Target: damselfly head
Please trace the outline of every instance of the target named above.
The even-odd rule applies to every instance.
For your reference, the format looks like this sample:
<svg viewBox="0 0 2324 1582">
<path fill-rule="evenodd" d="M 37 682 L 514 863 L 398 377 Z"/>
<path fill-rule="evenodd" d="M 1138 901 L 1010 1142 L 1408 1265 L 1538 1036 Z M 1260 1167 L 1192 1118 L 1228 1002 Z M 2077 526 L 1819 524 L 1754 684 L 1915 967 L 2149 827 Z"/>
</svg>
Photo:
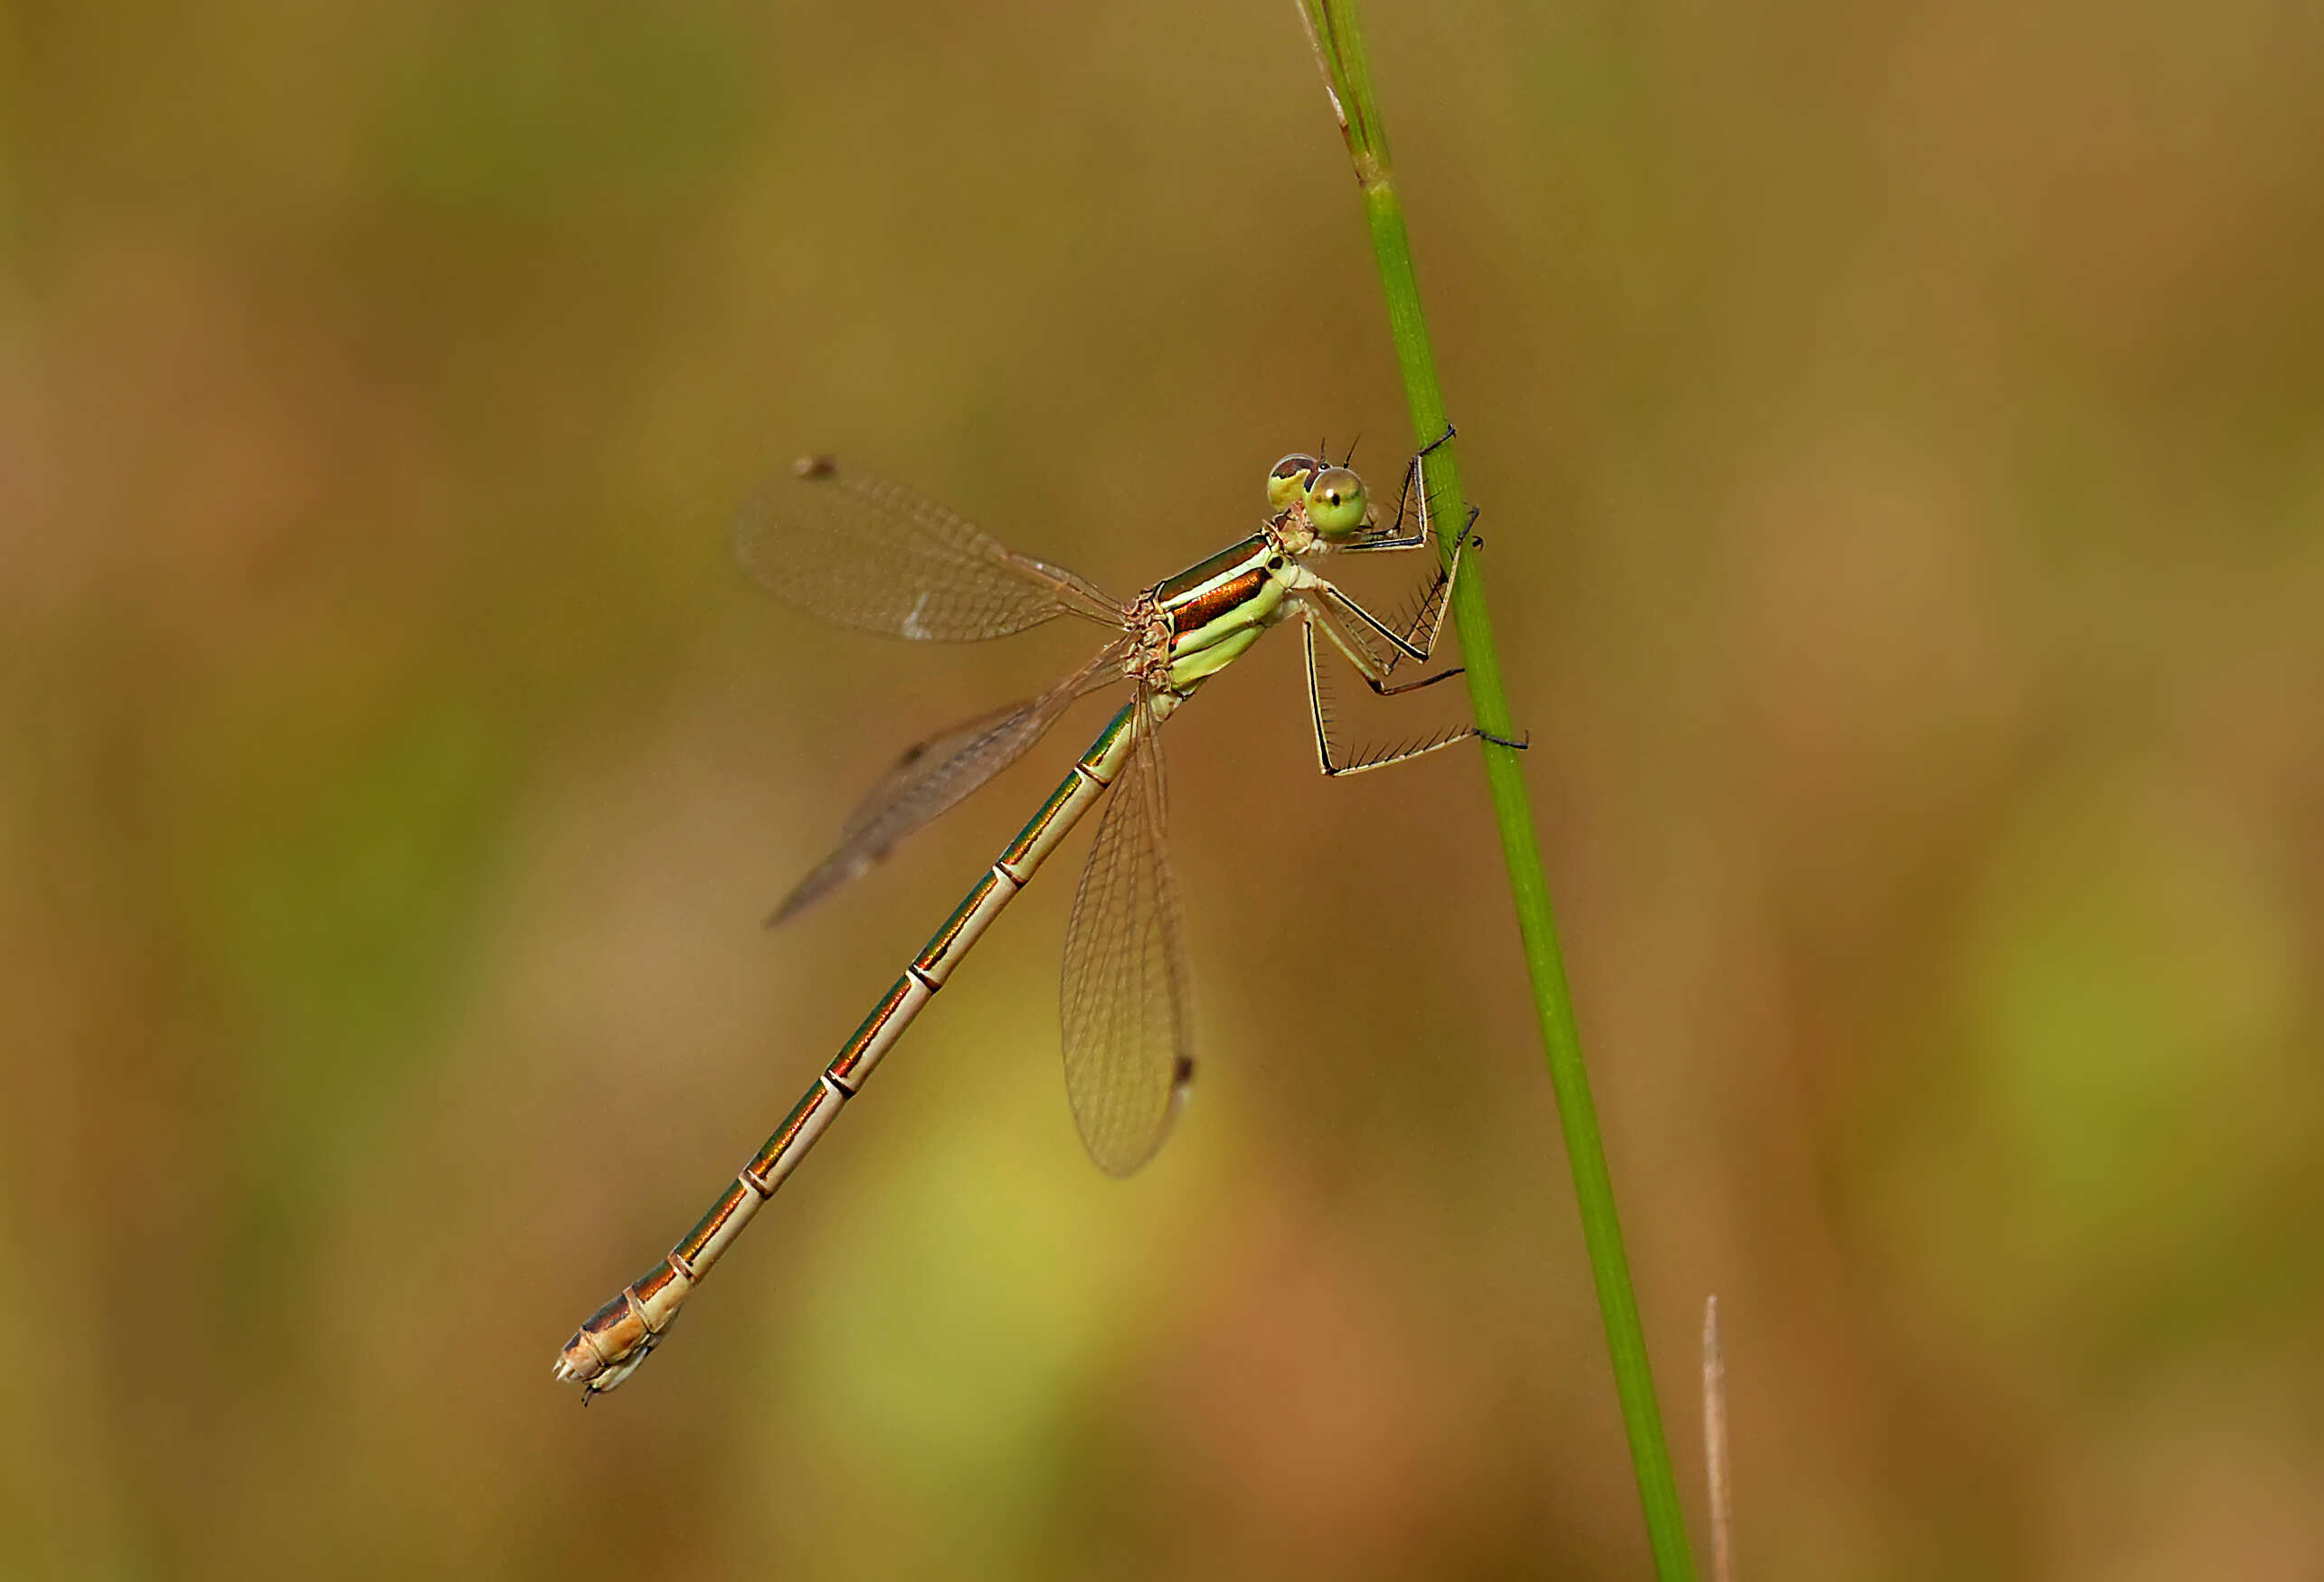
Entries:
<svg viewBox="0 0 2324 1582">
<path fill-rule="evenodd" d="M 1308 454 L 1295 453 L 1283 457 L 1271 471 L 1267 486 L 1271 514 L 1295 512 L 1327 544 L 1342 542 L 1371 522 L 1372 513 L 1364 483 L 1352 469 Z"/>
</svg>

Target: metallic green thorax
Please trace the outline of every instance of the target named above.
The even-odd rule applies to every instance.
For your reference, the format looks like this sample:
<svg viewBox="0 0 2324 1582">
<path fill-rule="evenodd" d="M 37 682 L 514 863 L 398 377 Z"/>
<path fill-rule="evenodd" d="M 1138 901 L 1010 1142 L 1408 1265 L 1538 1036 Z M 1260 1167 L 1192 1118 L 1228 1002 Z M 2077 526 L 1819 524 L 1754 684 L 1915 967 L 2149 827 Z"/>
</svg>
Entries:
<svg viewBox="0 0 2324 1582">
<path fill-rule="evenodd" d="M 1271 536 L 1262 534 L 1252 536 L 1157 584 L 1150 593 L 1157 611 L 1170 620 L 1169 686 L 1184 691 L 1225 668 L 1289 611 L 1284 601 L 1298 572 Z"/>
</svg>

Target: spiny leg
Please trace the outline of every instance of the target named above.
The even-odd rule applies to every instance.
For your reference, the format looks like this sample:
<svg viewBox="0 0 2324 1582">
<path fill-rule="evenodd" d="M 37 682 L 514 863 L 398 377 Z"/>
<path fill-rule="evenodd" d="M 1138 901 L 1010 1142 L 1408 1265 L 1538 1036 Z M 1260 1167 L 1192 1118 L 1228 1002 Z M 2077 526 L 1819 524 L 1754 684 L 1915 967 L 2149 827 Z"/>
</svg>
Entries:
<svg viewBox="0 0 2324 1582">
<path fill-rule="evenodd" d="M 1441 568 L 1430 589 L 1401 628 L 1389 624 L 1327 580 L 1318 579 L 1308 596 L 1311 607 L 1326 619 L 1334 644 L 1346 653 L 1376 695 L 1392 696 L 1460 673 L 1459 666 L 1417 682 L 1390 687 L 1387 677 L 1406 659 L 1423 661 L 1431 656 L 1440 637 L 1454 584 L 1478 513 L 1473 507 L 1447 566 Z M 1389 650 L 1384 658 L 1365 635 L 1367 630 L 1386 641 Z"/>
<path fill-rule="evenodd" d="M 1405 659 L 1423 661 L 1431 656 L 1440 636 L 1464 554 L 1475 540 L 1471 531 L 1479 511 L 1473 507 L 1447 565 L 1440 569 L 1428 591 L 1401 628 L 1390 625 L 1342 590 L 1324 580 L 1313 594 L 1343 626 L 1345 636 L 1356 639 L 1374 663 L 1365 667 L 1367 681 L 1374 681 L 1374 668 L 1382 681 Z M 1385 639 L 1391 650 L 1382 658 L 1364 635 L 1366 630 Z M 1375 692 L 1384 690 L 1375 680 Z"/>
<path fill-rule="evenodd" d="M 1503 738 L 1472 725 L 1380 753 L 1342 763 L 1334 754 L 1315 641 L 1318 624 L 1377 696 L 1394 696 L 1422 689 L 1462 673 L 1458 665 L 1414 680 L 1393 683 L 1390 676 L 1403 660 L 1425 661 L 1434 651 L 1466 550 L 1471 545 L 1478 509 L 1471 507 L 1451 552 L 1410 619 L 1398 627 L 1390 625 L 1331 583 L 1320 579 L 1303 602 L 1303 644 L 1319 768 L 1328 777 L 1360 772 L 1415 758 L 1472 737 L 1522 750 L 1529 743 Z M 1450 422 L 1443 433 L 1415 454 L 1408 469 L 1393 526 L 1386 537 L 1346 548 L 1370 551 L 1412 549 L 1428 544 L 1434 533 L 1425 475 L 1425 458 L 1455 436 Z M 1416 491 L 1418 526 L 1409 537 L 1400 532 Z M 1384 639 L 1390 649 L 1384 658 L 1366 638 L 1366 632 Z"/>
<path fill-rule="evenodd" d="M 1472 506 L 1444 564 L 1400 629 L 1393 628 L 1340 590 L 1326 582 L 1317 593 L 1346 625 L 1342 635 L 1355 639 L 1375 663 L 1358 665 L 1375 691 L 1387 696 L 1380 682 L 1403 659 L 1425 660 L 1433 651 L 1466 550 L 1481 540 L 1472 531 L 1480 511 Z M 1387 537 L 1368 544 L 1344 547 L 1358 550 L 1406 550 L 1420 547 L 1436 536 L 1424 473 L 1426 457 L 1455 436 L 1450 422 L 1443 434 L 1416 453 L 1408 468 L 1393 527 Z M 1410 537 L 1398 535 L 1416 479 L 1418 483 L 1418 527 Z M 1383 660 L 1364 635 L 1364 628 L 1386 640 L 1391 649 Z"/>
<path fill-rule="evenodd" d="M 1344 553 L 1360 553 L 1406 550 L 1424 545 L 1431 535 L 1423 473 L 1425 458 L 1453 438 L 1456 431 L 1449 422 L 1444 432 L 1416 453 L 1404 469 L 1396 513 L 1392 524 L 1384 535 L 1342 545 Z M 1401 530 L 1412 504 L 1416 484 L 1420 484 L 1417 527 L 1408 536 Z"/>
<path fill-rule="evenodd" d="M 1316 647 L 1316 629 L 1318 624 L 1379 695 L 1393 696 L 1420 689 L 1460 673 L 1457 667 L 1414 682 L 1392 687 L 1371 672 L 1370 667 L 1378 663 L 1337 630 L 1330 618 L 1312 604 L 1306 607 L 1302 635 L 1312 724 L 1321 773 L 1331 778 L 1361 772 L 1416 758 L 1473 737 L 1519 750 L 1530 744 L 1502 738 L 1473 725 L 1453 728 L 1437 735 L 1387 751 L 1343 762 L 1335 758 Z"/>
</svg>

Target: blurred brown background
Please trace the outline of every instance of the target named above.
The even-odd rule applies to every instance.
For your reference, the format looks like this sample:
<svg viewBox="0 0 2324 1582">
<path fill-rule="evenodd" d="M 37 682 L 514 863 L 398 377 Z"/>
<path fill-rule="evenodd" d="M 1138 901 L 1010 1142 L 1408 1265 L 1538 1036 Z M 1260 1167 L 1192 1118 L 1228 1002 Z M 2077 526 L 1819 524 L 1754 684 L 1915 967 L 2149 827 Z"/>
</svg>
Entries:
<svg viewBox="0 0 2324 1582">
<path fill-rule="evenodd" d="M 11 7 L 0 27 L 0 1571 L 36 1577 L 1452 1577 L 1643 1575 L 1641 1529 L 1480 779 L 1466 755 L 1333 787 L 1313 774 L 1292 643 L 1267 643 L 1171 730 L 1206 1078 L 1172 1149 L 1128 1186 L 1086 1165 L 1061 1094 L 1053 985 L 1080 841 L 1004 924 L 631 1386 L 584 1414 L 548 1366 L 571 1327 L 692 1222 L 1101 716 L 1095 710 L 879 874 L 776 937 L 755 926 L 903 742 L 1062 672 L 1087 635 L 934 650 L 820 631 L 753 595 L 725 556 L 727 513 L 760 472 L 812 446 L 868 459 L 1122 592 L 1246 532 L 1278 453 L 1360 431 L 1376 480 L 1409 443 L 1358 205 L 1290 2 L 1155 7 L 225 4 Z M 1694 1346 L 1705 1293 L 1725 1303 L 1746 1578 L 2324 1577 L 2324 24 L 2310 5 L 1379 5 L 1372 43 L 1465 457 L 1665 1407 L 1703 1549 Z"/>
</svg>

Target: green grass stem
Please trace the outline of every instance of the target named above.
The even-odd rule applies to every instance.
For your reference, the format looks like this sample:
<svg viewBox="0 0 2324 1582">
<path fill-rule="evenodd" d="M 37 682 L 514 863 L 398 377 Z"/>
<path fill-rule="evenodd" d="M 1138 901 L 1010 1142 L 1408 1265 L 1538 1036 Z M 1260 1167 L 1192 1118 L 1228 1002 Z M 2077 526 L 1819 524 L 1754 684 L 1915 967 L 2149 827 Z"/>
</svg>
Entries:
<svg viewBox="0 0 2324 1582">
<path fill-rule="evenodd" d="M 1487 742 L 1483 755 L 1539 1021 L 1658 1577 L 1664 1582 L 1691 1582 L 1693 1573 L 1682 1513 L 1618 1217 L 1612 1185 L 1589 1085 L 1518 752 Z M 1301 9 L 1357 176 L 1417 442 L 1425 443 L 1443 433 L 1448 419 L 1422 312 L 1405 223 L 1353 0 L 1301 0 Z M 1507 739 L 1515 735 L 1487 603 L 1486 556 L 1469 556 L 1452 602 L 1476 720 L 1487 733 Z M 1456 440 L 1431 453 L 1429 465 L 1430 495 L 1439 521 L 1460 524 L 1467 510 Z"/>
</svg>

